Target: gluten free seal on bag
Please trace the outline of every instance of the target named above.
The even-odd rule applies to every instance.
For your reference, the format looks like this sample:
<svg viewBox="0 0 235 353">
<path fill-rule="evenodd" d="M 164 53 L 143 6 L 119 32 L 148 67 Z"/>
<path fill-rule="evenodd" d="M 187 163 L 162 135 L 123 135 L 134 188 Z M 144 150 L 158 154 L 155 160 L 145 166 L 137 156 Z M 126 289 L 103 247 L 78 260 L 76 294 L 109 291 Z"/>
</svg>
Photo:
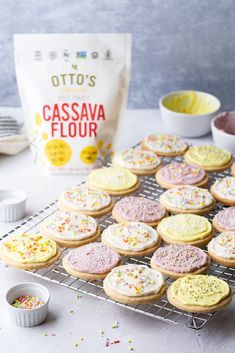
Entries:
<svg viewBox="0 0 235 353">
<path fill-rule="evenodd" d="M 34 155 L 35 162 L 44 169 L 52 173 L 86 173 L 106 163 L 113 153 L 114 136 L 127 99 L 130 72 L 131 50 L 131 34 L 16 34 L 14 38 L 16 75 L 29 138 Z"/>
</svg>

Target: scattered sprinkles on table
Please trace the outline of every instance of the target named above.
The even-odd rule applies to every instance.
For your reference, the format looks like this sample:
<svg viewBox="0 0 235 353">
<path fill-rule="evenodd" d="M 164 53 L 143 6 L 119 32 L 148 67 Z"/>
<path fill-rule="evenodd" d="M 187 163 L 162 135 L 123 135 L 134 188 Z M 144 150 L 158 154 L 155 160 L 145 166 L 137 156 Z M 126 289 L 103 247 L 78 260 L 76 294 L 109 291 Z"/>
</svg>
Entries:
<svg viewBox="0 0 235 353">
<path fill-rule="evenodd" d="M 40 298 L 35 296 L 27 295 L 22 295 L 18 297 L 17 297 L 12 304 L 13 307 L 20 309 L 24 309 L 31 310 L 42 306 L 46 303 Z"/>
</svg>

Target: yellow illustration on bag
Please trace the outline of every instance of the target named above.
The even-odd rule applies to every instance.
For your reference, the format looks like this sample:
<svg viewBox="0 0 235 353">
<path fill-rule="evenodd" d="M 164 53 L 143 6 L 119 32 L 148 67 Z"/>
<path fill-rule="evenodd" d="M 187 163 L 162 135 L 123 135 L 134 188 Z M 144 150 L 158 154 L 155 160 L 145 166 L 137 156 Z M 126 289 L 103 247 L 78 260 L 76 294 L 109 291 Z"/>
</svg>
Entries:
<svg viewBox="0 0 235 353">
<path fill-rule="evenodd" d="M 131 38 L 129 34 L 23 34 L 14 36 L 16 75 L 23 109 L 27 125 L 28 134 L 35 157 L 35 162 L 51 173 L 86 173 L 105 164 L 109 160 L 113 153 L 115 133 L 126 102 L 129 82 L 130 66 Z"/>
</svg>

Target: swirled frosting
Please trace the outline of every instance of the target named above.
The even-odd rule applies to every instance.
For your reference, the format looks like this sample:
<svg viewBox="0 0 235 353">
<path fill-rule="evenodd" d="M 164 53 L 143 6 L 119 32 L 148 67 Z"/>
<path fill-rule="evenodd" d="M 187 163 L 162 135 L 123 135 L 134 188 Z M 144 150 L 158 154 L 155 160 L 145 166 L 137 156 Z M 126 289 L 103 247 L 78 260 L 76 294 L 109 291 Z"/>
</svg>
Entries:
<svg viewBox="0 0 235 353">
<path fill-rule="evenodd" d="M 137 176 L 132 173 L 126 169 L 122 168 L 114 167 L 104 167 L 92 171 L 89 175 L 87 179 L 88 185 L 95 188 L 107 190 L 112 191 L 118 191 L 127 190 L 131 188 L 136 185 L 138 180 Z"/>
<path fill-rule="evenodd" d="M 235 177 L 224 177 L 226 178 L 217 179 L 215 183 L 213 185 L 213 190 L 216 194 L 220 198 L 235 202 Z"/>
<path fill-rule="evenodd" d="M 113 160 L 113 164 L 121 167 L 129 169 L 144 170 L 152 170 L 156 168 L 160 165 L 161 161 L 159 157 L 157 157 L 155 153 L 151 151 L 144 150 L 133 148 L 129 148 L 117 153 L 116 153 Z"/>
<path fill-rule="evenodd" d="M 159 202 L 142 197 L 133 196 L 129 196 L 123 198 L 116 203 L 113 210 L 115 213 L 123 219 L 129 221 L 137 221 L 147 223 L 157 221 L 163 218 L 166 212 L 163 206 Z"/>
<path fill-rule="evenodd" d="M 127 265 L 119 266 L 113 269 L 108 275 L 105 280 L 108 284 L 109 288 L 122 295 L 133 297 L 144 296 L 159 293 L 164 284 L 164 279 L 161 273 L 146 266 L 142 265 L 129 264 Z"/>
<path fill-rule="evenodd" d="M 160 200 L 164 203 L 162 204 L 166 206 L 183 210 L 187 210 L 202 209 L 207 207 L 211 205 L 214 201 L 212 196 L 208 190 L 193 186 L 189 185 L 182 186 L 174 187 L 166 191 L 161 195 Z"/>
<path fill-rule="evenodd" d="M 228 231 L 220 234 L 216 237 L 211 240 L 210 245 L 213 252 L 214 253 L 220 257 L 230 259 L 235 259 L 235 232 Z"/>
<path fill-rule="evenodd" d="M 58 211 L 48 218 L 43 227 L 44 230 L 48 233 L 59 239 L 66 240 L 80 240 L 88 238 L 95 234 L 97 230 L 97 225 L 96 221 L 92 217 L 84 215 L 71 212 Z"/>
<path fill-rule="evenodd" d="M 158 267 L 163 269 L 177 273 L 187 273 L 195 271 L 200 268 L 207 264 L 208 258 L 205 252 L 198 248 L 194 246 L 182 244 L 173 244 L 168 246 L 162 247 L 156 250 L 152 258 L 152 262 Z"/>
<path fill-rule="evenodd" d="M 69 208 L 71 208 L 77 211 L 97 211 L 102 209 L 108 206 L 111 202 L 110 196 L 106 192 L 99 190 L 92 189 L 83 185 L 71 187 L 65 190 L 60 197 L 59 201 L 60 200 L 62 204 Z"/>
<path fill-rule="evenodd" d="M 36 263 L 46 262 L 57 254 L 57 247 L 56 243 L 52 240 L 46 237 L 39 234 L 25 234 L 25 233 L 10 238 L 9 241 L 2 244 L 2 248 L 4 255 L 15 262 L 23 264 Z"/>
<path fill-rule="evenodd" d="M 230 292 L 229 285 L 224 281 L 214 276 L 208 275 L 187 275 L 176 280 L 172 285 L 172 293 L 173 297 L 177 299 L 185 305 L 194 306 L 203 306 L 208 307 L 213 306 L 219 303 L 228 296 Z"/>
<path fill-rule="evenodd" d="M 73 269 L 80 272 L 84 273 L 99 274 L 103 274 L 109 271 L 116 266 L 117 266 L 120 261 L 120 257 L 118 253 L 117 253 L 107 246 L 101 243 L 91 243 L 72 250 L 66 255 L 66 263 Z"/>
<path fill-rule="evenodd" d="M 127 223 L 112 224 L 102 232 L 102 239 L 106 242 L 111 246 L 115 248 L 124 250 L 129 251 L 141 251 L 149 248 L 154 246 L 158 242 L 159 238 L 158 234 L 154 229 L 147 225 L 143 223 L 139 222 L 131 222 Z"/>
<path fill-rule="evenodd" d="M 179 214 L 163 219 L 158 226 L 158 230 L 165 235 L 171 239 L 177 241 L 185 242 L 189 242 L 203 239 L 207 237 L 211 233 L 212 229 L 211 223 L 204 217 L 192 214 Z"/>
<path fill-rule="evenodd" d="M 189 148 L 185 155 L 187 157 L 187 161 L 193 163 L 191 164 L 196 164 L 202 167 L 219 167 L 225 165 L 230 161 L 232 156 L 230 152 L 224 149 L 217 147 L 213 145 L 203 145 L 199 146 L 194 146 Z"/>
<path fill-rule="evenodd" d="M 184 163 L 173 162 L 171 163 L 166 165 L 160 169 L 158 173 L 161 179 L 166 182 L 171 184 L 178 185 L 183 185 L 181 184 L 188 185 L 192 185 L 200 182 L 205 178 L 206 174 L 204 170 L 200 168 Z"/>
<path fill-rule="evenodd" d="M 218 225 L 220 227 L 226 230 L 233 231 L 235 231 L 235 207 L 230 207 L 225 209 L 224 209 L 219 212 L 215 215 L 214 220 Z"/>
<path fill-rule="evenodd" d="M 187 144 L 181 137 L 174 135 L 169 134 L 165 134 L 161 133 L 163 134 L 152 134 L 148 136 L 144 139 L 144 145 L 151 150 L 157 153 L 170 153 L 168 154 L 175 153 L 181 153 L 187 148 Z"/>
</svg>

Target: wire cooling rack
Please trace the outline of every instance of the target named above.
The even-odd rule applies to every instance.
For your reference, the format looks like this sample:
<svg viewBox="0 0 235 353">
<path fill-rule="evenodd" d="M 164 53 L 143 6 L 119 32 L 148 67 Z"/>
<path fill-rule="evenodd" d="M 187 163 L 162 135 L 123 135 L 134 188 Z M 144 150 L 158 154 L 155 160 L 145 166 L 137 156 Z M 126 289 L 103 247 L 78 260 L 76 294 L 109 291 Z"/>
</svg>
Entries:
<svg viewBox="0 0 235 353">
<path fill-rule="evenodd" d="M 76 278 L 66 273 L 62 265 L 61 259 L 47 268 L 33 271 L 29 271 L 32 275 L 40 277 L 46 280 L 54 282 L 74 290 L 115 304 L 125 308 L 153 318 L 195 329 L 200 329 L 207 324 L 216 313 L 210 314 L 206 313 L 200 314 L 189 313 L 176 308 L 169 303 L 166 296 L 163 296 L 158 302 L 153 304 L 125 305 L 114 301 L 107 296 L 104 291 L 101 280 L 93 281 L 87 281 Z M 0 237 L 0 242 L 10 235 L 16 235 L 25 232 L 37 233 L 40 229 L 40 224 L 43 221 L 57 210 L 57 202 L 55 201 L 40 211 L 6 234 Z M 134 195 L 146 197 L 150 199 L 157 200 L 164 191 L 156 182 L 154 176 L 140 176 L 141 183 L 141 187 Z M 234 294 L 235 291 L 235 269 L 222 266 L 212 262 L 209 269 L 208 273 L 216 276 L 228 282 Z M 145 256 L 143 257 L 124 257 L 122 262 L 127 263 L 144 264 L 149 265 L 151 257 Z M 97 218 L 102 231 L 115 221 L 110 214 Z M 229 170 L 221 172 L 210 173 L 209 184 L 213 183 L 216 179 L 230 175 Z M 217 212 L 224 208 L 220 203 L 216 203 L 215 208 L 207 216 L 210 221 Z M 182 162 L 182 157 L 169 158 L 165 156 L 163 159 L 164 164 L 174 161 Z M 62 258 L 68 251 L 68 249 L 62 249 Z M 168 285 L 173 281 L 169 278 L 166 278 Z M 117 196 L 116 200 L 120 199 Z"/>
</svg>

